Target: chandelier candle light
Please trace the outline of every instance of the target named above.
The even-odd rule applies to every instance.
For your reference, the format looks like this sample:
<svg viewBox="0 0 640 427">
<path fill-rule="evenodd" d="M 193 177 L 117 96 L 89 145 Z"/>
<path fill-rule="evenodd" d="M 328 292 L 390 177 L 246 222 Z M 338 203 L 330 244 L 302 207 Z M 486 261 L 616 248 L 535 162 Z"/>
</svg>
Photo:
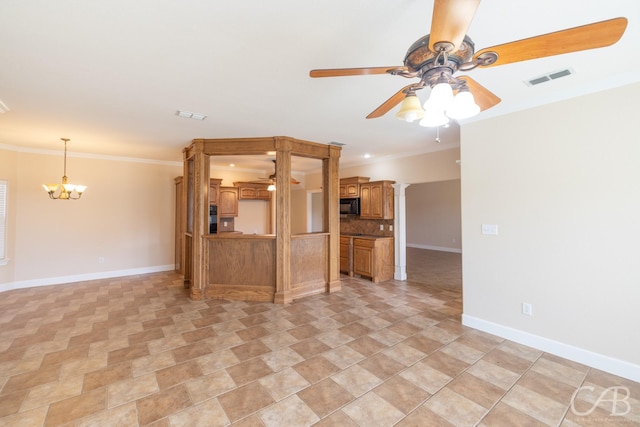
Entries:
<svg viewBox="0 0 640 427">
<path fill-rule="evenodd" d="M 66 175 L 67 143 L 70 140 L 67 138 L 60 138 L 65 143 L 64 160 L 64 170 L 61 184 L 43 184 L 43 187 L 51 199 L 69 200 L 71 199 L 75 200 L 80 198 L 87 187 L 83 185 L 68 184 L 68 178 Z M 55 192 L 59 189 L 59 192 Z"/>
</svg>

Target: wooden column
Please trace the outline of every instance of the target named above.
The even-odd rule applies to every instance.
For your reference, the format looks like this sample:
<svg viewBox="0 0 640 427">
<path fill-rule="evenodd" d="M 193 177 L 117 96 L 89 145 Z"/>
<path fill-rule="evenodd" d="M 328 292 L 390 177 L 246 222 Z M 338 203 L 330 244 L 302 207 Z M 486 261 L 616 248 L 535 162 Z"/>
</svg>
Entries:
<svg viewBox="0 0 640 427">
<path fill-rule="evenodd" d="M 323 217 L 324 223 L 323 228 L 330 233 L 329 240 L 329 249 L 327 291 L 329 293 L 341 290 L 340 274 L 339 270 L 340 266 L 340 229 L 339 206 L 339 159 L 341 151 L 340 147 L 329 146 L 329 159 L 323 159 L 323 179 L 324 213 Z"/>
<path fill-rule="evenodd" d="M 276 153 L 276 195 L 276 290 L 274 299 L 274 303 L 282 304 L 291 302 L 293 299 L 291 292 L 291 219 L 290 211 L 291 201 L 291 155 L 292 143 L 288 138 L 282 137 L 275 137 Z"/>
<path fill-rule="evenodd" d="M 208 249 L 203 238 L 208 232 L 209 204 L 209 156 L 204 153 L 204 143 L 201 141 L 196 141 L 193 146 L 194 177 L 193 182 L 193 193 L 194 197 L 192 242 L 193 248 L 192 256 L 195 261 L 193 271 L 193 278 L 191 288 L 191 298 L 195 300 L 203 299 L 207 280 L 208 262 Z"/>
</svg>

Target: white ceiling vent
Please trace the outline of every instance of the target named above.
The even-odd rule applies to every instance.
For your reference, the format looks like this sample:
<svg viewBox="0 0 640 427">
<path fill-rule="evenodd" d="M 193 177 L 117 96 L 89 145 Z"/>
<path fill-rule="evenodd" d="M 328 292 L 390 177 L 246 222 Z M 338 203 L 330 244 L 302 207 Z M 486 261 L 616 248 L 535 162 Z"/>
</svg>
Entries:
<svg viewBox="0 0 640 427">
<path fill-rule="evenodd" d="M 570 75 L 575 74 L 574 70 L 570 68 L 564 69 L 552 72 L 533 78 L 523 81 L 528 86 L 534 86 L 542 83 L 549 82 L 556 79 Z"/>
<path fill-rule="evenodd" d="M 331 145 L 332 145 L 340 147 L 347 145 L 344 143 L 333 141 L 328 144 Z"/>
</svg>

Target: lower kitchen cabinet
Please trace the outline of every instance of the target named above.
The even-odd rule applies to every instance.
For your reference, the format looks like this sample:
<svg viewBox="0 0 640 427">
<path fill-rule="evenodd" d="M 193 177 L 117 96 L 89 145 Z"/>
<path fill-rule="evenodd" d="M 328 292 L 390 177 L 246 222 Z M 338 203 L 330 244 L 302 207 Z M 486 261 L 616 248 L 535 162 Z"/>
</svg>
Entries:
<svg viewBox="0 0 640 427">
<path fill-rule="evenodd" d="M 363 238 L 353 237 L 353 273 L 361 276 L 368 277 L 375 283 L 392 279 L 394 275 L 394 241 L 392 237 L 371 237 Z"/>
</svg>

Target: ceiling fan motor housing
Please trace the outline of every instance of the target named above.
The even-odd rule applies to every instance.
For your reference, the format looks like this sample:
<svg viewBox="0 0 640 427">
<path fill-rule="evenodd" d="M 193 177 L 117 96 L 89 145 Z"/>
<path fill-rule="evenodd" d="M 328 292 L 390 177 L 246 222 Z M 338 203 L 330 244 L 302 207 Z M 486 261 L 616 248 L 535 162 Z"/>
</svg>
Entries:
<svg viewBox="0 0 640 427">
<path fill-rule="evenodd" d="M 412 44 L 405 55 L 404 64 L 411 72 L 419 72 L 422 74 L 433 68 L 446 67 L 451 69 L 451 73 L 455 73 L 461 65 L 470 61 L 475 51 L 475 47 L 473 41 L 466 35 L 464 39 L 457 50 L 446 53 L 444 63 L 440 63 L 441 52 L 434 52 L 429 49 L 429 41 L 430 35 L 426 35 Z"/>
</svg>

